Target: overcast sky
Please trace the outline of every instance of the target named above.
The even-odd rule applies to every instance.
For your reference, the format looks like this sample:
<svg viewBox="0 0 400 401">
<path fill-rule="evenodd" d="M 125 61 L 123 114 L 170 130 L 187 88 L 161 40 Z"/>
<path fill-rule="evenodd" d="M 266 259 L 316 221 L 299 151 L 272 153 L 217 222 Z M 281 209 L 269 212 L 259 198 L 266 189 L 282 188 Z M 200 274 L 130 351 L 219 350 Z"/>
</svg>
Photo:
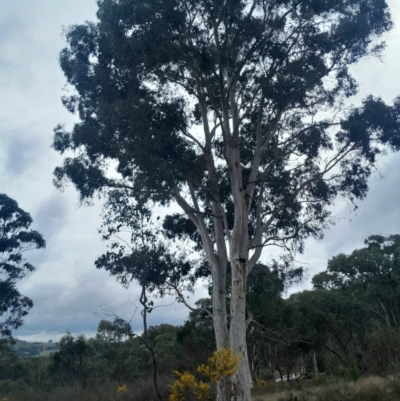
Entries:
<svg viewBox="0 0 400 401">
<path fill-rule="evenodd" d="M 137 305 L 137 288 L 126 290 L 104 271 L 96 270 L 94 261 L 105 249 L 105 244 L 101 242 L 97 230 L 101 224 L 99 204 L 92 207 L 78 207 L 77 194 L 71 187 L 60 194 L 52 184 L 52 172 L 62 159 L 50 148 L 54 127 L 59 123 L 72 124 L 73 118 L 62 106 L 60 101 L 65 81 L 58 63 L 58 54 L 65 44 L 61 35 L 62 27 L 94 19 L 96 8 L 95 0 L 0 0 L 0 192 L 16 200 L 34 219 L 34 228 L 41 232 L 47 241 L 47 249 L 28 253 L 29 261 L 38 268 L 19 284 L 20 291 L 34 300 L 34 307 L 25 320 L 25 325 L 13 333 L 18 338 L 34 341 L 58 340 L 68 330 L 75 334 L 94 335 L 103 306 L 112 306 L 123 318 L 130 318 Z M 351 213 L 349 206 L 342 202 L 335 208 L 338 224 L 327 231 L 322 242 L 308 240 L 305 253 L 297 258 L 308 269 L 307 278 L 326 268 L 327 260 L 341 252 L 348 253 L 361 246 L 366 237 L 373 234 L 400 234 L 400 155 L 389 155 L 380 162 L 380 175 L 370 179 L 370 191 L 366 200 L 360 203 L 358 213 Z M 354 100 L 354 104 L 370 93 L 389 102 L 400 94 L 400 1 L 388 0 L 396 26 L 386 37 L 387 47 L 383 63 L 371 58 L 353 67 L 353 72 L 360 83 L 360 94 Z M 189 313 L 181 304 L 156 309 L 151 316 L 150 324 L 168 323 L 181 325 Z M 140 321 L 137 316 L 133 321 L 135 329 L 140 330 Z M 299 288 L 310 288 L 309 280 L 305 280 Z M 267 251 L 263 256 L 265 263 L 271 255 Z M 202 288 L 192 300 L 204 293 Z"/>
</svg>

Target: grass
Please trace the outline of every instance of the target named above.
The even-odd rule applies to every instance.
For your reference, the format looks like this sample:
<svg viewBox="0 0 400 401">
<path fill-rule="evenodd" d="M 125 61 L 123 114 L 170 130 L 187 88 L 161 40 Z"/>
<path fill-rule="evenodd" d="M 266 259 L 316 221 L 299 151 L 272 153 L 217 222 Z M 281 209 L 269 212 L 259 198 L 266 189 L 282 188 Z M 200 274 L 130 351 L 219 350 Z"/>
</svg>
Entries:
<svg viewBox="0 0 400 401">
<path fill-rule="evenodd" d="M 268 382 L 265 386 L 255 388 L 253 392 L 252 401 L 396 401 L 400 400 L 400 377 L 392 377 L 386 378 L 375 376 L 371 376 L 359 379 L 356 383 L 337 379 L 330 379 L 321 374 L 318 378 L 308 381 L 302 381 L 287 383 Z M 53 388 L 48 391 L 41 391 L 30 389 L 21 381 L 11 382 L 13 381 L 0 381 L 0 401 L 6 398 L 9 401 L 148 401 L 158 401 L 151 380 L 139 380 L 133 383 L 126 383 L 126 391 L 117 391 L 121 386 L 113 382 L 91 383 L 84 389 L 79 386 Z M 159 384 L 164 400 L 167 401 L 170 390 L 168 386 L 171 382 L 172 377 L 162 377 Z"/>
<path fill-rule="evenodd" d="M 398 401 L 400 398 L 400 382 L 393 378 L 386 378 L 375 376 L 360 378 L 357 382 L 349 382 L 342 380 L 337 380 L 333 381 L 325 380 L 319 383 L 306 382 L 278 383 L 279 387 L 275 385 L 268 388 L 256 390 L 253 395 L 253 401 Z"/>
<path fill-rule="evenodd" d="M 54 387 L 46 391 L 37 390 L 30 388 L 20 380 L 14 382 L 9 380 L 0 381 L 0 401 L 6 400 L 7 401 L 158 401 L 158 397 L 155 393 L 152 380 L 138 380 L 134 383 L 120 384 L 106 380 L 102 383 L 90 383 L 84 388 L 78 385 L 59 387 Z M 159 388 L 164 400 L 167 401 L 170 390 L 169 385 L 172 381 L 172 377 L 161 377 L 159 380 Z"/>
</svg>

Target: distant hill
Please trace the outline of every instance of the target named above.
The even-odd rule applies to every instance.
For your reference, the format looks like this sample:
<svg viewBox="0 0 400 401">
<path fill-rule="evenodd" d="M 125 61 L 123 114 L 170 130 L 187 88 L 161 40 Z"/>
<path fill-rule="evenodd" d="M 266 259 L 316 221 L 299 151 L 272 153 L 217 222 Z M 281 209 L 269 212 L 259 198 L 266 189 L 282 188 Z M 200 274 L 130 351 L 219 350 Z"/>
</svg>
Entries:
<svg viewBox="0 0 400 401">
<path fill-rule="evenodd" d="M 59 342 L 29 342 L 21 340 L 15 339 L 16 342 L 13 348 L 16 354 L 21 357 L 47 356 L 50 354 L 55 352 L 59 350 Z"/>
</svg>

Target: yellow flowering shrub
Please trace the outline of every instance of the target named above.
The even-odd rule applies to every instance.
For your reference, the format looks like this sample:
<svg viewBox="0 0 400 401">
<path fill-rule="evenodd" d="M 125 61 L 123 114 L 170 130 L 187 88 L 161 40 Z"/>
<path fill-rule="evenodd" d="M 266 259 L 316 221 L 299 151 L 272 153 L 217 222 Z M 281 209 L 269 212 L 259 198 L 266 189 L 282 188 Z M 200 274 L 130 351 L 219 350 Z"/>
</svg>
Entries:
<svg viewBox="0 0 400 401">
<path fill-rule="evenodd" d="M 199 383 L 192 374 L 188 372 L 181 373 L 177 371 L 172 372 L 177 376 L 177 380 L 170 386 L 172 391 L 168 401 L 189 401 L 193 400 L 204 401 L 211 400 L 210 392 L 210 388 L 208 384 L 201 381 Z"/>
<path fill-rule="evenodd" d="M 201 401 L 204 400 L 211 400 L 210 389 L 210 385 L 201 381 L 197 384 L 196 392 L 197 400 Z"/>
<path fill-rule="evenodd" d="M 194 376 L 194 375 L 188 372 L 181 373 L 177 371 L 172 372 L 178 377 L 170 387 L 172 391 L 168 401 L 206 401 L 211 400 L 210 389 L 210 385 L 202 381 L 198 382 Z M 228 377 L 234 375 L 238 368 L 241 357 L 235 355 L 229 348 L 225 348 L 215 352 L 208 360 L 208 364 L 199 366 L 196 370 L 202 374 L 209 377 L 212 383 L 220 382 Z"/>
<path fill-rule="evenodd" d="M 124 393 L 128 390 L 127 389 L 126 385 L 118 385 L 117 388 L 117 393 Z"/>
<path fill-rule="evenodd" d="M 259 379 L 255 379 L 257 380 L 253 382 L 253 385 L 256 387 L 262 387 L 266 386 L 267 382 L 263 380 Z"/>
<path fill-rule="evenodd" d="M 212 356 L 208 360 L 208 365 L 201 365 L 197 368 L 198 372 L 210 377 L 211 382 L 215 383 L 223 380 L 230 376 L 234 375 L 238 368 L 241 359 L 241 355 L 236 355 L 231 349 L 227 348 L 222 348 L 221 350 L 214 352 Z"/>
</svg>

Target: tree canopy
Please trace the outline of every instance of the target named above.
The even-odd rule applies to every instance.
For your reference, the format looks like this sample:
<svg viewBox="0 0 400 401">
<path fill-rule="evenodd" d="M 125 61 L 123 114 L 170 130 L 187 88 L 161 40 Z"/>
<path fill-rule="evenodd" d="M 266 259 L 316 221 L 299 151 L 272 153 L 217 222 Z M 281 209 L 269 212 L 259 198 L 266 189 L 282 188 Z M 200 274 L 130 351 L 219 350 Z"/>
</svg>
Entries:
<svg viewBox="0 0 400 401">
<path fill-rule="evenodd" d="M 0 336 L 6 336 L 11 335 L 12 329 L 16 329 L 23 324 L 23 317 L 27 314 L 29 309 L 33 306 L 33 302 L 27 297 L 21 295 L 15 284 L 24 277 L 27 272 L 31 272 L 36 268 L 24 259 L 22 254 L 27 250 L 45 248 L 45 242 L 41 235 L 37 231 L 28 229 L 32 223 L 32 219 L 30 215 L 19 207 L 17 202 L 4 194 L 0 194 L 0 319 Z"/>
<path fill-rule="evenodd" d="M 397 117 L 400 105 L 387 106 L 380 98 L 369 97 L 358 107 L 344 109 L 343 100 L 357 92 L 357 85 L 347 67 L 367 55 L 379 55 L 384 45 L 376 39 L 392 26 L 385 1 L 286 1 L 167 1 L 99 0 L 98 21 L 70 27 L 65 34 L 69 46 L 61 52 L 60 63 L 68 81 L 76 89 L 72 95 L 62 99 L 68 110 L 78 113 L 81 120 L 70 133 L 60 126 L 55 130 L 54 148 L 62 153 L 70 149 L 77 152 L 77 157 L 69 158 L 54 172 L 59 186 L 69 178 L 78 189 L 82 200 L 91 198 L 96 191 L 116 188 L 130 198 L 142 201 L 169 202 L 176 199 L 198 228 L 201 219 L 209 230 L 213 229 L 211 200 L 219 202 L 225 219 L 226 230 L 232 229 L 235 209 L 232 193 L 234 166 L 228 156 L 229 148 L 237 149 L 237 190 L 249 195 L 250 241 L 254 247 L 280 240 L 303 239 L 308 235 L 319 235 L 329 215 L 329 207 L 338 195 L 362 199 L 368 190 L 367 179 L 383 143 L 397 150 L 400 145 Z M 118 176 L 110 176 L 107 160 L 116 160 Z M 196 198 L 199 210 L 195 215 L 195 206 L 190 194 Z M 201 135 L 197 133 L 199 125 L 206 132 Z"/>
<path fill-rule="evenodd" d="M 400 147 L 400 98 L 388 105 L 380 98 L 369 96 L 359 106 L 349 106 L 347 99 L 357 93 L 357 84 L 348 67 L 367 56 L 380 56 L 385 46 L 380 37 L 393 26 L 385 0 L 145 0 L 98 0 L 97 21 L 69 27 L 65 33 L 67 47 L 60 53 L 60 65 L 73 91 L 62 100 L 68 110 L 79 115 L 80 121 L 69 131 L 60 125 L 55 130 L 53 148 L 66 156 L 62 165 L 55 169 L 55 184 L 60 187 L 69 181 L 76 185 L 81 201 L 89 201 L 97 193 L 116 197 L 129 208 L 141 208 L 145 205 L 178 206 L 183 214 L 170 213 L 159 228 L 159 232 L 177 241 L 189 240 L 195 249 L 200 248 L 210 267 L 214 323 L 218 348 L 228 346 L 244 357 L 232 385 L 239 400 L 249 399 L 250 378 L 245 341 L 245 299 L 246 279 L 259 259 L 264 247 L 277 245 L 293 251 L 302 249 L 306 237 L 320 238 L 329 223 L 333 204 L 340 197 L 354 201 L 365 197 L 368 190 L 368 178 L 376 166 L 377 157 L 386 150 L 398 151 Z M 229 319 L 226 307 L 226 285 L 228 264 L 232 268 Z M 218 399 L 227 399 L 227 392 Z"/>
<path fill-rule="evenodd" d="M 313 277 L 314 288 L 340 290 L 348 294 L 347 298 L 352 297 L 367 310 L 374 315 L 377 320 L 386 325 L 399 327 L 400 321 L 400 235 L 385 236 L 379 235 L 373 235 L 366 239 L 364 248 L 355 250 L 349 255 L 340 254 L 332 258 L 328 263 L 327 270 Z"/>
</svg>

